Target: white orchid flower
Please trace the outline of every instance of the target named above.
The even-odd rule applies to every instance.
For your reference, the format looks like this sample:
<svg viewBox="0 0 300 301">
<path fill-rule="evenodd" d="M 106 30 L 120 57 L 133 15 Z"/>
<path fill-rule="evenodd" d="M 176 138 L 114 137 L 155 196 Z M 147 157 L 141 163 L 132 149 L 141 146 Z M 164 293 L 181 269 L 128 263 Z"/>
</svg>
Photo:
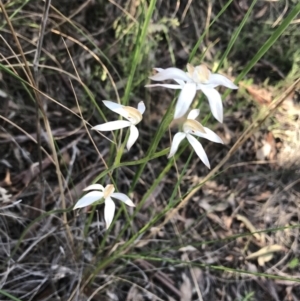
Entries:
<svg viewBox="0 0 300 301">
<path fill-rule="evenodd" d="M 202 162 L 210 169 L 210 164 L 204 149 L 201 144 L 193 135 L 200 137 L 205 138 L 213 142 L 219 143 L 223 143 L 222 139 L 216 134 L 212 131 L 206 127 L 202 126 L 199 122 L 195 120 L 200 113 L 200 109 L 191 110 L 187 117 L 187 119 L 183 125 L 183 132 L 176 133 L 173 139 L 170 151 L 168 158 L 171 158 L 177 152 L 180 142 L 185 138 L 187 138 L 189 142 Z"/>
<path fill-rule="evenodd" d="M 115 198 L 123 202 L 127 205 L 131 207 L 136 207 L 132 201 L 129 197 L 122 193 L 115 193 L 115 188 L 111 183 L 104 188 L 101 184 L 92 184 L 84 189 L 84 191 L 91 191 L 78 200 L 73 209 L 73 210 L 85 207 L 90 205 L 103 198 L 105 203 L 104 213 L 104 217 L 106 224 L 106 228 L 108 229 L 113 220 L 114 215 L 115 211 L 115 204 L 111 197 Z"/>
<path fill-rule="evenodd" d="M 173 79 L 178 83 L 176 84 L 156 84 L 146 85 L 146 87 L 153 87 L 160 86 L 172 89 L 181 89 L 181 92 L 175 108 L 174 119 L 180 118 L 186 113 L 194 98 L 197 90 L 201 90 L 205 94 L 208 99 L 212 114 L 219 122 L 223 123 L 223 107 L 221 97 L 219 93 L 215 88 L 220 85 L 224 86 L 231 89 L 238 89 L 238 87 L 231 81 L 223 75 L 211 73 L 205 65 L 200 65 L 195 67 L 190 64 L 187 64 L 187 68 L 188 72 L 185 72 L 177 68 L 172 67 L 167 69 L 157 68 L 154 69 L 159 72 L 149 78 L 155 81 L 161 81 Z"/>
<path fill-rule="evenodd" d="M 136 141 L 139 135 L 138 130 L 136 126 L 142 119 L 142 115 L 145 111 L 145 106 L 143 101 L 139 102 L 137 109 L 129 106 L 124 106 L 114 102 L 103 100 L 104 105 L 114 112 L 115 112 L 128 120 L 120 120 L 109 122 L 102 124 L 96 126 L 92 128 L 93 130 L 104 131 L 110 131 L 124 128 L 129 127 L 130 129 L 130 134 L 127 143 L 127 149 L 129 150 Z"/>
</svg>

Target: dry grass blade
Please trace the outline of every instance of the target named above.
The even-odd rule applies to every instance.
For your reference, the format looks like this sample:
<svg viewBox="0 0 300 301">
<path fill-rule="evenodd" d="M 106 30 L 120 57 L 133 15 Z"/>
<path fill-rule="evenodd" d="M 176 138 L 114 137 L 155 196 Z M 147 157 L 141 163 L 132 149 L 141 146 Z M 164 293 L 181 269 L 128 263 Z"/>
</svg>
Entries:
<svg viewBox="0 0 300 301">
<path fill-rule="evenodd" d="M 45 127 L 48 135 L 51 148 L 52 152 L 55 162 L 57 177 L 60 189 L 60 193 L 62 205 L 63 209 L 66 209 L 66 205 L 63 191 L 63 187 L 60 168 L 59 166 L 59 162 L 55 146 L 49 121 L 47 117 L 40 97 L 39 90 L 36 86 L 36 84 L 24 54 L 22 47 L 16 34 L 13 26 L 2 2 L 2 0 L 0 0 L 0 6 L 4 15 L 6 21 L 10 29 L 24 63 L 28 81 L 34 87 L 35 87 L 34 91 L 37 104 L 40 111 L 41 111 Z M 63 213 L 64 217 L 66 230 L 68 234 L 68 238 L 72 244 L 72 236 L 68 225 L 66 213 Z"/>
<path fill-rule="evenodd" d="M 111 74 L 105 65 L 99 57 L 100 56 L 98 56 L 86 46 L 84 44 L 70 36 L 63 33 L 57 30 L 53 29 L 52 28 L 52 32 L 72 41 L 73 42 L 79 45 L 84 49 L 90 53 L 101 65 L 107 74 L 110 79 L 112 85 L 114 89 L 116 96 L 117 102 L 120 103 L 120 99 L 119 95 L 118 90 L 114 81 L 111 75 Z M 72 24 L 72 21 L 64 15 L 52 5 L 51 4 L 51 8 L 57 13 L 64 19 L 69 23 Z"/>
<path fill-rule="evenodd" d="M 39 38 L 37 42 L 37 46 L 33 62 L 33 68 L 35 80 L 35 85 L 38 91 L 39 89 L 39 72 L 38 68 L 43 42 L 44 35 L 47 22 L 48 18 L 49 9 L 51 1 L 52 0 L 46 0 L 45 5 L 41 27 L 39 35 Z M 45 180 L 43 176 L 42 158 L 41 147 L 41 127 L 39 117 L 39 106 L 37 100 L 35 104 L 36 112 L 36 128 L 37 136 L 38 152 L 39 168 L 40 170 L 39 174 L 40 178 L 42 195 L 41 200 L 41 208 L 44 209 L 45 207 L 44 201 L 45 187 L 44 182 L 45 184 Z"/>
</svg>

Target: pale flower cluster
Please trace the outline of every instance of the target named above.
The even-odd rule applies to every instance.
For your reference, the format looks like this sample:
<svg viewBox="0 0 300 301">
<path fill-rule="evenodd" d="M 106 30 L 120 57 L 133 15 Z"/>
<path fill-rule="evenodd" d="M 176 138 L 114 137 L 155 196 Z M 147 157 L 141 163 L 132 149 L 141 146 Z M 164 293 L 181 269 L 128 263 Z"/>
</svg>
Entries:
<svg viewBox="0 0 300 301">
<path fill-rule="evenodd" d="M 219 93 L 215 88 L 221 85 L 231 89 L 237 89 L 238 87 L 227 78 L 220 74 L 212 74 L 205 65 L 200 65 L 195 67 L 188 63 L 187 68 L 187 73 L 177 68 L 166 68 L 168 69 L 154 68 L 159 73 L 149 78 L 155 81 L 174 80 L 178 84 L 155 84 L 145 86 L 150 87 L 160 86 L 173 89 L 182 89 L 175 108 L 174 119 L 180 118 L 186 113 L 194 98 L 197 90 L 201 90 L 208 100 L 212 114 L 219 122 L 223 123 L 223 107 L 221 97 Z"/>
<path fill-rule="evenodd" d="M 219 93 L 215 88 L 220 85 L 224 86 L 231 89 L 238 89 L 236 85 L 223 75 L 211 73 L 209 69 L 204 65 L 194 66 L 187 64 L 187 72 L 173 67 L 165 69 L 159 68 L 154 69 L 158 72 L 149 78 L 155 81 L 173 80 L 178 84 L 150 84 L 145 87 L 155 87 L 159 86 L 174 89 L 181 89 L 175 108 L 174 119 L 182 118 L 187 112 L 198 90 L 202 91 L 208 100 L 212 115 L 220 122 L 223 123 L 223 107 L 221 97 Z M 182 126 L 182 131 L 175 134 L 170 149 L 169 158 L 173 157 L 177 151 L 180 143 L 183 139 L 187 139 L 202 162 L 210 169 L 210 164 L 204 149 L 201 144 L 194 136 L 207 139 L 216 143 L 224 143 L 218 135 L 208 128 L 201 125 L 196 119 L 200 113 L 200 109 L 193 109 L 189 113 Z M 130 133 L 126 145 L 128 152 L 140 135 L 136 125 L 141 122 L 146 108 L 143 102 L 139 102 L 137 108 L 128 106 L 124 106 L 114 102 L 105 100 L 103 104 L 112 111 L 127 119 L 107 122 L 96 126 L 92 128 L 93 130 L 104 131 L 110 131 L 117 130 L 129 127 Z M 118 199 L 127 205 L 131 207 L 135 206 L 131 199 L 123 193 L 114 192 L 115 188 L 111 183 L 104 188 L 101 184 L 93 184 L 84 189 L 84 191 L 90 191 L 77 201 L 73 209 L 86 207 L 96 203 L 104 198 L 104 218 L 108 229 L 113 220 L 115 211 L 115 204 L 112 198 Z"/>
<path fill-rule="evenodd" d="M 132 201 L 129 197 L 122 193 L 115 193 L 115 188 L 111 183 L 104 188 L 101 184 L 92 184 L 84 189 L 84 191 L 91 191 L 78 200 L 76 204 L 73 209 L 81 208 L 89 206 L 94 203 L 103 198 L 105 203 L 104 212 L 104 216 L 106 224 L 106 228 L 108 229 L 113 219 L 115 211 L 115 203 L 111 198 L 117 199 L 123 202 L 127 205 L 131 207 L 136 207 Z"/>
<path fill-rule="evenodd" d="M 120 120 L 109 122 L 102 124 L 96 126 L 92 128 L 93 130 L 104 131 L 110 131 L 124 128 L 129 127 L 130 129 L 130 134 L 127 143 L 127 149 L 129 150 L 136 141 L 139 135 L 138 129 L 137 129 L 136 125 L 142 120 L 142 116 L 145 111 L 145 106 L 143 102 L 139 102 L 137 109 L 129 106 L 124 106 L 114 102 L 108 101 L 103 101 L 104 105 L 114 112 L 128 120 Z"/>
</svg>

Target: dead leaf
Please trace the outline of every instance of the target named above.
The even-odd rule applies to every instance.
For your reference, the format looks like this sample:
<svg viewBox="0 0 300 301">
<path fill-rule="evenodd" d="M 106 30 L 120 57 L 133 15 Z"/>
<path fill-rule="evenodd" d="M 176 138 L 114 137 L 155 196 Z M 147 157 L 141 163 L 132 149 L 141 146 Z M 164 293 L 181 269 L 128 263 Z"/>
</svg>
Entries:
<svg viewBox="0 0 300 301">
<path fill-rule="evenodd" d="M 6 169 L 6 175 L 4 181 L 4 182 L 7 186 L 11 186 L 12 184 L 11 180 L 10 173 L 9 169 Z"/>
<path fill-rule="evenodd" d="M 228 230 L 229 229 L 230 229 L 232 224 L 233 218 L 230 216 L 224 216 L 223 219 L 224 223 Z"/>
<path fill-rule="evenodd" d="M 259 256 L 257 260 L 258 260 L 258 264 L 261 266 L 264 266 L 265 263 L 269 261 L 273 258 L 273 253 L 268 253 L 270 254 L 266 254 L 262 256 Z"/>
<path fill-rule="evenodd" d="M 246 86 L 246 88 L 249 93 L 259 104 L 264 105 L 270 104 L 272 100 L 272 93 L 269 91 L 263 88 L 258 88 L 258 87 L 254 85 L 252 86 Z"/>
<path fill-rule="evenodd" d="M 209 204 L 209 202 L 205 199 L 204 199 L 199 202 L 199 206 L 205 210 L 205 211 L 209 213 L 212 212 L 221 212 L 225 211 L 228 207 L 229 206 L 228 202 L 218 202 L 217 204 L 213 205 Z"/>
<path fill-rule="evenodd" d="M 273 245 L 264 247 L 259 250 L 258 251 L 251 254 L 246 257 L 247 261 L 249 259 L 254 259 L 268 254 L 276 252 L 285 251 L 286 249 L 286 248 L 280 245 L 275 244 Z"/>
<path fill-rule="evenodd" d="M 189 252 L 196 251 L 198 250 L 194 247 L 190 245 L 187 246 L 183 247 L 182 247 L 178 250 L 181 252 Z"/>
<path fill-rule="evenodd" d="M 234 256 L 232 255 L 228 255 L 230 256 L 226 256 L 225 259 L 225 260 L 229 262 L 233 262 L 234 258 Z"/>
<path fill-rule="evenodd" d="M 257 240 L 262 241 L 263 238 L 262 237 L 263 234 L 255 233 L 252 232 L 257 232 L 256 228 L 253 225 L 246 217 L 238 214 L 236 216 L 236 219 L 240 221 L 244 224 Z"/>
<path fill-rule="evenodd" d="M 143 301 L 144 299 L 135 285 L 132 285 L 127 295 L 126 301 Z"/>
<path fill-rule="evenodd" d="M 7 93 L 0 89 L 0 97 L 5 98 L 7 97 Z"/>
<path fill-rule="evenodd" d="M 190 279 L 185 275 L 187 274 L 182 274 L 183 283 L 182 283 L 180 288 L 181 294 L 181 301 L 191 301 L 192 299 L 192 285 Z"/>
<path fill-rule="evenodd" d="M 262 18 L 265 14 L 267 11 L 269 7 L 268 5 L 264 5 L 258 12 L 257 11 L 254 17 L 256 19 Z"/>
<path fill-rule="evenodd" d="M 247 265 L 247 269 L 249 272 L 256 273 L 258 272 L 258 270 L 256 265 L 249 262 L 247 262 L 246 265 Z"/>
<path fill-rule="evenodd" d="M 264 139 L 263 142 L 263 146 L 261 148 L 257 149 L 256 154 L 256 158 L 261 161 L 263 161 L 270 156 L 272 149 L 272 145 L 266 141 Z"/>
<path fill-rule="evenodd" d="M 137 242 L 135 246 L 137 248 L 142 248 L 147 245 L 152 241 L 150 240 L 141 240 Z"/>
<path fill-rule="evenodd" d="M 12 197 L 9 193 L 8 195 L 8 191 L 5 189 L 1 187 L 0 188 L 0 202 L 4 204 L 5 203 L 10 203 L 11 201 L 11 197 Z"/>
<path fill-rule="evenodd" d="M 119 301 L 119 299 L 116 293 L 112 291 L 108 290 L 107 289 L 106 294 L 109 298 L 111 301 Z"/>
<path fill-rule="evenodd" d="M 192 272 L 193 272 L 198 284 L 204 285 L 204 278 L 203 273 L 201 269 L 196 267 L 192 267 L 194 268 L 191 268 Z"/>
<path fill-rule="evenodd" d="M 223 230 L 228 231 L 227 227 L 226 226 L 219 216 L 213 213 L 209 213 L 208 212 L 207 217 L 215 223 L 219 225 Z"/>
<path fill-rule="evenodd" d="M 164 232 L 161 228 L 157 227 L 154 227 L 150 228 L 150 231 L 152 235 L 153 236 L 157 235 L 159 237 L 164 237 L 165 233 Z"/>
<path fill-rule="evenodd" d="M 71 158 L 68 152 L 69 151 L 66 151 L 62 153 L 60 159 L 60 164 L 63 165 L 69 165 L 71 161 Z"/>
</svg>

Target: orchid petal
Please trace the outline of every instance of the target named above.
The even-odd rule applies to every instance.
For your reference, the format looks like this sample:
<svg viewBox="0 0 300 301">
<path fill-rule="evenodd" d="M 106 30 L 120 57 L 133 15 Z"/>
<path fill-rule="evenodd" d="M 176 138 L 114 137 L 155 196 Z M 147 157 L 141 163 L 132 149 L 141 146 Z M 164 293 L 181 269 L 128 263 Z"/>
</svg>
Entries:
<svg viewBox="0 0 300 301">
<path fill-rule="evenodd" d="M 131 207 L 135 207 L 135 206 L 131 199 L 126 195 L 122 193 L 114 193 L 110 196 L 113 197 L 123 202 L 127 205 Z"/>
<path fill-rule="evenodd" d="M 104 187 L 100 184 L 93 184 L 88 186 L 84 189 L 83 190 L 83 191 L 98 190 L 103 191 L 104 189 Z"/>
<path fill-rule="evenodd" d="M 146 109 L 145 105 L 143 101 L 142 101 L 138 103 L 138 108 L 137 106 L 138 111 L 142 114 L 144 113 Z"/>
<path fill-rule="evenodd" d="M 176 81 L 181 87 L 181 89 L 184 85 L 185 83 L 186 82 L 180 79 L 174 79 L 174 81 Z"/>
<path fill-rule="evenodd" d="M 102 101 L 104 105 L 112 111 L 118 114 L 120 114 L 120 113 L 123 109 L 123 105 L 119 104 L 118 103 L 106 100 L 104 100 Z"/>
<path fill-rule="evenodd" d="M 128 152 L 132 146 L 136 141 L 139 135 L 139 133 L 137 127 L 135 125 L 131 125 L 130 128 L 130 134 L 127 142 L 127 146 Z"/>
<path fill-rule="evenodd" d="M 182 91 L 181 91 L 175 108 L 174 119 L 177 119 L 183 116 L 188 110 L 196 94 L 196 84 L 194 83 L 186 83 L 182 89 Z"/>
<path fill-rule="evenodd" d="M 200 113 L 200 109 L 194 109 L 190 111 L 187 117 L 187 119 L 192 119 L 192 120 L 196 119 L 199 115 Z"/>
<path fill-rule="evenodd" d="M 104 218 L 106 223 L 106 229 L 108 229 L 112 222 L 114 217 L 115 209 L 115 204 L 111 198 L 109 197 L 108 196 L 105 200 L 104 214 Z"/>
<path fill-rule="evenodd" d="M 175 80 L 174 79 L 186 81 L 190 82 L 191 80 L 185 72 L 177 68 L 173 67 L 165 69 L 158 73 L 153 76 L 149 77 L 151 79 L 157 81 L 161 81 L 171 79 Z M 157 71 L 157 68 L 156 69 Z"/>
<path fill-rule="evenodd" d="M 211 74 L 209 78 L 208 84 L 214 86 L 212 87 L 216 87 L 220 85 L 224 86 L 231 89 L 238 89 L 238 85 L 237 87 L 231 80 L 224 76 L 220 74 Z"/>
<path fill-rule="evenodd" d="M 194 150 L 202 162 L 210 169 L 210 166 L 209 161 L 205 152 L 204 149 L 201 144 L 196 138 L 189 134 L 187 134 L 187 138 Z"/>
<path fill-rule="evenodd" d="M 201 89 L 208 99 L 211 111 L 213 116 L 221 123 L 223 122 L 223 106 L 221 97 L 218 91 L 214 89 L 205 87 L 206 86 L 202 85 Z"/>
<path fill-rule="evenodd" d="M 178 89 L 182 88 L 182 87 L 185 83 L 184 80 L 176 79 L 174 78 L 173 80 L 177 82 L 181 87 L 180 88 L 175 88 L 172 86 L 178 87 L 175 85 L 169 85 L 169 88 L 174 89 Z M 166 69 L 160 68 L 154 68 L 156 71 L 161 72 L 165 70 Z M 152 87 L 156 86 L 156 85 L 147 85 L 144 87 L 149 87 L 154 86 Z M 157 85 L 158 87 L 159 85 L 159 84 Z M 168 85 L 164 86 L 167 87 L 167 86 Z"/>
<path fill-rule="evenodd" d="M 124 120 L 117 120 L 119 121 L 106 122 L 108 123 L 101 124 L 96 126 L 92 128 L 92 130 L 105 131 L 110 131 L 125 128 L 130 126 L 131 124 L 131 122 Z"/>
<path fill-rule="evenodd" d="M 168 156 L 168 158 L 171 158 L 177 151 L 180 143 L 186 136 L 186 134 L 182 132 L 179 132 L 175 134 L 171 145 L 170 152 Z"/>
<path fill-rule="evenodd" d="M 192 133 L 196 135 L 196 136 L 204 138 L 216 143 L 219 143 L 224 144 L 221 138 L 214 132 L 208 128 L 207 127 L 203 127 L 205 131 L 205 133 L 200 132 L 198 131 L 194 133 Z"/>
<path fill-rule="evenodd" d="M 128 115 L 128 113 L 124 108 L 124 106 L 114 102 L 105 100 L 103 102 L 105 106 L 111 110 L 112 111 L 118 114 L 127 119 Z"/>
<path fill-rule="evenodd" d="M 165 87 L 171 89 L 182 89 L 182 86 L 181 85 L 171 84 L 148 84 L 150 85 L 145 85 L 145 87 L 159 87 L 157 86 Z"/>
<path fill-rule="evenodd" d="M 73 209 L 74 210 L 78 208 L 82 208 L 90 205 L 99 200 L 103 197 L 103 193 L 99 191 L 93 191 L 88 193 L 78 200 L 78 201 L 75 205 Z"/>
</svg>

